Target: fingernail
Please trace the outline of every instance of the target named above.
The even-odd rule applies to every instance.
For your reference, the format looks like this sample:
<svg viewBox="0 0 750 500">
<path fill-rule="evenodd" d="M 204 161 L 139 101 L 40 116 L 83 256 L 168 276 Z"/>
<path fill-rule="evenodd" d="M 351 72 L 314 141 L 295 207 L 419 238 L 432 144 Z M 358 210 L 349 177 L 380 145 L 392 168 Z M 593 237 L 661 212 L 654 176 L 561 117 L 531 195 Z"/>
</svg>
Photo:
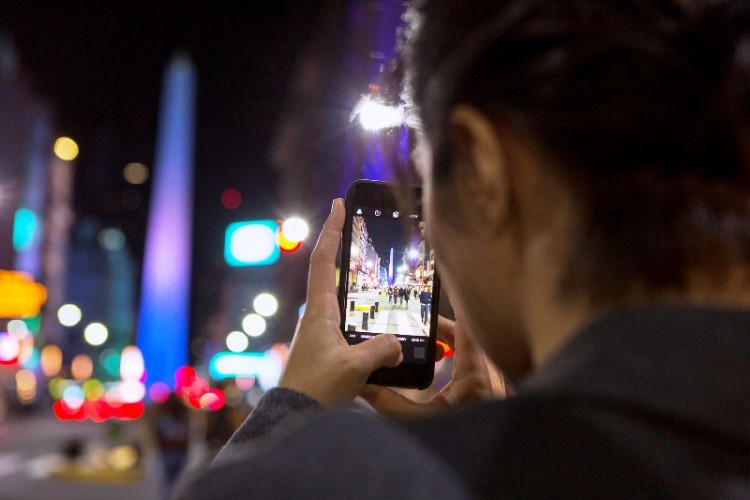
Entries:
<svg viewBox="0 0 750 500">
<path fill-rule="evenodd" d="M 331 208 L 331 212 L 332 212 L 336 204 L 337 199 L 334 199 L 332 202 Z"/>
</svg>

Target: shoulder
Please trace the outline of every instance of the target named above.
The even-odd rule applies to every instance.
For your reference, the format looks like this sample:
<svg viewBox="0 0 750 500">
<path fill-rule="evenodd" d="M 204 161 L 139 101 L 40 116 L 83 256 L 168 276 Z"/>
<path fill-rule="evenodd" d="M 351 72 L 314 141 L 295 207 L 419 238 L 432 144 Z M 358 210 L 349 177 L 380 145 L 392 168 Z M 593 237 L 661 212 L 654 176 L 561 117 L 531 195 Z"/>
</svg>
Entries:
<svg viewBox="0 0 750 500">
<path fill-rule="evenodd" d="M 259 498 L 466 498 L 461 480 L 437 455 L 402 428 L 369 414 L 355 410 L 338 410 L 314 415 L 284 435 L 278 435 L 254 446 L 235 450 L 216 463 L 209 469 L 188 480 L 179 498 L 236 498 L 251 491 Z"/>
</svg>

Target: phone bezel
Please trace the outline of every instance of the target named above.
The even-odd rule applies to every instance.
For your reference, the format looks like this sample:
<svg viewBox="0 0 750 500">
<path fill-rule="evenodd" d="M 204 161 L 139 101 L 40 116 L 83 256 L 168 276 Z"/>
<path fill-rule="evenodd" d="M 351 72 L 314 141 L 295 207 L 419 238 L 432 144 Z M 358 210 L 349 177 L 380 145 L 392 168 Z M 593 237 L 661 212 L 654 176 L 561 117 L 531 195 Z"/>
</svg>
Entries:
<svg viewBox="0 0 750 500">
<path fill-rule="evenodd" d="M 342 240 L 338 294 L 340 315 L 340 331 L 345 337 L 346 319 L 345 299 L 348 282 L 348 268 L 350 259 L 352 218 L 354 217 L 354 206 L 361 206 L 397 210 L 403 208 L 398 205 L 394 191 L 394 185 L 384 181 L 357 180 L 348 187 L 345 200 L 346 217 Z M 405 363 L 393 368 L 381 368 L 372 373 L 368 380 L 371 384 L 423 389 L 431 385 L 434 375 L 437 329 L 437 315 L 440 284 L 436 267 L 433 277 L 432 299 L 430 309 L 430 325 L 427 358 L 426 363 Z M 413 185 L 415 201 L 421 200 L 421 188 Z"/>
</svg>

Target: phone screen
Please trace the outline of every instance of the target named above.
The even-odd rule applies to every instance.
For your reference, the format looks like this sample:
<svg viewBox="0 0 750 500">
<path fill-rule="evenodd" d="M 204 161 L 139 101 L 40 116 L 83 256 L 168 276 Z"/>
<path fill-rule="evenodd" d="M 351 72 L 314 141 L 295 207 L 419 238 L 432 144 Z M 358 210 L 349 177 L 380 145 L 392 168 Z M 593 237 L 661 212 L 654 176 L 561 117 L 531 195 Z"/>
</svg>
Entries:
<svg viewBox="0 0 750 500">
<path fill-rule="evenodd" d="M 348 263 L 342 262 L 342 267 L 346 265 L 346 275 L 343 321 L 344 336 L 351 345 L 383 333 L 395 334 L 401 342 L 405 364 L 425 364 L 431 362 L 431 343 L 432 307 L 435 277 L 434 266 L 434 254 L 425 238 L 424 224 L 420 213 L 403 213 L 393 207 L 388 208 L 360 205 L 355 202 L 351 208 L 351 234 Z"/>
</svg>

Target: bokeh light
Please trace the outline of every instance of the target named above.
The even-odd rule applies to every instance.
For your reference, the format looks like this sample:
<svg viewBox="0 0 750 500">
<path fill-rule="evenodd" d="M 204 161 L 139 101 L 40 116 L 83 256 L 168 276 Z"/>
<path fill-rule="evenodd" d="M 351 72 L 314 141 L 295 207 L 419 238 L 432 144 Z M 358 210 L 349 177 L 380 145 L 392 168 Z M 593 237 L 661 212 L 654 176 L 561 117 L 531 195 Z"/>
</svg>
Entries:
<svg viewBox="0 0 750 500">
<path fill-rule="evenodd" d="M 247 336 L 242 332 L 238 331 L 231 331 L 227 336 L 225 341 L 228 349 L 233 352 L 241 352 L 247 349 L 249 345 L 249 340 Z"/>
<path fill-rule="evenodd" d="M 18 340 L 4 332 L 0 332 L 0 364 L 12 365 L 16 363 L 21 350 L 21 346 Z"/>
<path fill-rule="evenodd" d="M 7 329 L 10 335 L 18 340 L 22 340 L 26 338 L 29 334 L 29 330 L 27 324 L 21 320 L 16 319 L 8 322 Z"/>
<path fill-rule="evenodd" d="M 105 389 L 103 383 L 97 379 L 90 379 L 85 381 L 82 385 L 83 392 L 86 400 L 93 401 L 97 401 L 103 398 L 105 394 Z"/>
<path fill-rule="evenodd" d="M 56 376 L 61 371 L 63 357 L 61 349 L 56 345 L 50 344 L 41 349 L 41 369 L 45 376 L 49 378 Z"/>
<path fill-rule="evenodd" d="M 59 321 L 63 326 L 70 327 L 77 325 L 81 321 L 82 317 L 82 313 L 81 309 L 77 306 L 73 304 L 65 304 L 58 309 L 57 316 Z"/>
<path fill-rule="evenodd" d="M 15 375 L 16 389 L 17 396 L 19 400 L 23 405 L 27 405 L 33 402 L 37 394 L 37 382 L 35 372 L 25 369 L 23 370 L 19 370 Z"/>
<path fill-rule="evenodd" d="M 126 381 L 132 380 L 135 381 L 139 381 L 143 378 L 145 371 L 144 361 L 143 356 L 139 348 L 131 345 L 124 348 L 121 354 L 120 363 L 120 374 L 122 379 Z"/>
<path fill-rule="evenodd" d="M 79 155 L 79 148 L 76 142 L 72 139 L 68 137 L 60 137 L 55 142 L 53 150 L 57 157 L 65 161 L 72 161 Z"/>
<path fill-rule="evenodd" d="M 101 323 L 95 322 L 89 324 L 84 331 L 84 340 L 88 343 L 93 346 L 97 346 L 101 345 L 107 341 L 109 334 L 108 329 Z"/>
<path fill-rule="evenodd" d="M 304 240 L 309 235 L 309 227 L 306 221 L 298 217 L 291 217 L 282 224 L 282 231 L 288 240 L 294 242 L 299 242 Z"/>
<path fill-rule="evenodd" d="M 171 392 L 170 388 L 165 383 L 161 382 L 157 382 L 152 384 L 148 392 L 151 400 L 157 403 L 163 403 L 168 399 Z"/>
<path fill-rule="evenodd" d="M 123 176 L 126 182 L 136 185 L 144 184 L 149 179 L 149 170 L 147 166 L 141 163 L 133 162 L 126 165 L 123 170 Z"/>
<path fill-rule="evenodd" d="M 249 336 L 254 337 L 259 337 L 265 332 L 266 328 L 266 322 L 264 318 L 258 314 L 253 313 L 246 315 L 242 322 L 242 328 Z"/>
<path fill-rule="evenodd" d="M 85 399 L 84 393 L 81 387 L 76 384 L 70 384 L 64 389 L 62 398 L 68 408 L 75 410 L 81 407 Z"/>
<path fill-rule="evenodd" d="M 99 357 L 99 363 L 109 375 L 114 376 L 118 376 L 120 372 L 120 354 L 116 351 L 112 349 L 106 349 L 102 351 Z"/>
<path fill-rule="evenodd" d="M 117 251 L 123 249 L 126 241 L 124 233 L 120 229 L 114 228 L 108 228 L 101 231 L 98 237 L 99 245 L 104 249 L 110 251 Z"/>
<path fill-rule="evenodd" d="M 89 355 L 83 354 L 78 354 L 73 359 L 71 363 L 71 374 L 75 380 L 82 381 L 90 378 L 93 372 L 93 363 Z"/>
<path fill-rule="evenodd" d="M 232 210 L 239 208 L 242 202 L 242 194 L 236 189 L 230 188 L 225 190 L 224 190 L 221 196 L 221 202 L 223 206 L 227 209 Z"/>
<path fill-rule="evenodd" d="M 253 302 L 253 306 L 256 312 L 262 316 L 267 317 L 273 316 L 278 311 L 278 302 L 276 298 L 273 294 L 266 292 L 257 295 Z"/>
</svg>

